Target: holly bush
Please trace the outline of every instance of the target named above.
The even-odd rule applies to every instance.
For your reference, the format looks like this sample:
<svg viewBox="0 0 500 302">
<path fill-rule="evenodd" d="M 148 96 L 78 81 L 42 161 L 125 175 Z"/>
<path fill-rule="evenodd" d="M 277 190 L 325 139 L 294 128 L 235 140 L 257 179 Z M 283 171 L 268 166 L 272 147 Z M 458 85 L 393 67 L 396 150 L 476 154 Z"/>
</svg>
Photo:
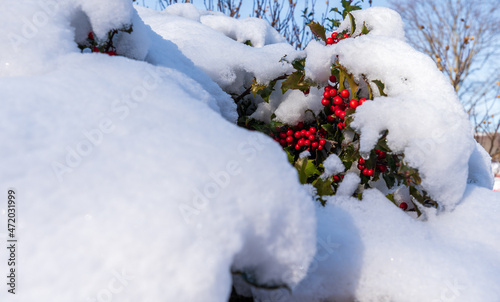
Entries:
<svg viewBox="0 0 500 302">
<path fill-rule="evenodd" d="M 281 76 L 267 83 L 258 83 L 255 79 L 251 86 L 241 95 L 235 97 L 239 116 L 238 124 L 243 127 L 265 133 L 279 143 L 287 154 L 290 162 L 297 170 L 300 182 L 315 187 L 317 199 L 324 206 L 326 202 L 325 196 L 335 195 L 346 173 L 353 172 L 360 176 L 361 182 L 353 195 L 361 199 L 364 190 L 372 187 L 375 182 L 383 180 L 391 193 L 401 186 L 407 186 L 411 197 L 410 203 L 395 201 L 393 194 L 386 194 L 387 198 L 404 211 L 416 211 L 418 216 L 422 215 L 419 206 L 438 207 L 438 203 L 430 199 L 421 186 L 421 180 L 418 170 L 409 166 L 405 161 L 405 154 L 392 151 L 387 143 L 388 130 L 382 132 L 375 147 L 367 154 L 361 154 L 359 148 L 360 133 L 351 127 L 356 110 L 367 102 L 371 102 L 375 96 L 386 96 L 384 83 L 378 80 L 374 81 L 372 86 L 363 75 L 357 82 L 347 68 L 340 63 L 337 57 L 330 69 L 331 75 L 327 86 L 322 86 L 305 77 L 305 57 L 290 62 L 294 69 L 292 73 Z M 269 124 L 249 117 L 256 109 L 256 95 L 260 96 L 264 101 L 269 102 L 269 97 L 274 90 L 280 89 L 283 94 L 289 90 L 298 90 L 307 95 L 313 86 L 324 91 L 321 102 L 323 109 L 317 114 L 310 110 L 306 114 L 311 114 L 313 118 L 293 125 L 281 123 L 273 113 Z M 354 35 L 356 27 L 354 16 L 349 12 L 344 10 L 343 14 L 350 19 L 351 28 L 340 32 L 334 32 L 327 38 L 325 27 L 314 21 L 308 24 L 315 37 L 326 45 L 336 44 L 345 39 L 356 39 L 358 36 L 368 34 L 369 30 L 364 23 L 360 34 Z M 324 160 L 333 155 L 339 156 L 347 172 L 334 175 L 325 174 Z M 350 5 L 347 10 L 359 9 Z M 372 87 L 377 87 L 376 91 L 372 91 Z"/>
<path fill-rule="evenodd" d="M 113 29 L 107 32 L 106 39 L 101 39 L 97 38 L 93 31 L 89 32 L 87 38 L 83 43 L 79 43 L 78 46 L 82 53 L 84 52 L 101 53 L 108 54 L 109 56 L 113 56 L 117 55 L 117 50 L 114 45 L 114 41 L 119 34 L 124 33 L 128 34 L 132 33 L 133 29 L 132 25 L 126 25 L 121 28 L 117 29 Z"/>
</svg>

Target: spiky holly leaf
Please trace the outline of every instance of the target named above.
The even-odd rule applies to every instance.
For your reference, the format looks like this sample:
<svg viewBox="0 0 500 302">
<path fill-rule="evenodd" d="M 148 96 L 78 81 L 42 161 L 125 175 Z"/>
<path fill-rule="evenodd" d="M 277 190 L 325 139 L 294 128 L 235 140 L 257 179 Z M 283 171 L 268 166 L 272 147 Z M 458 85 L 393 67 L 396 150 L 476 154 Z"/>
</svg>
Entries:
<svg viewBox="0 0 500 302">
<path fill-rule="evenodd" d="M 310 29 L 314 36 L 326 42 L 326 30 L 324 26 L 317 22 L 310 22 L 306 24 Z"/>
<path fill-rule="evenodd" d="M 371 82 L 375 83 L 378 89 L 381 96 L 387 96 L 387 93 L 386 95 L 384 91 L 385 87 L 385 84 L 379 80 L 374 80 Z"/>
</svg>

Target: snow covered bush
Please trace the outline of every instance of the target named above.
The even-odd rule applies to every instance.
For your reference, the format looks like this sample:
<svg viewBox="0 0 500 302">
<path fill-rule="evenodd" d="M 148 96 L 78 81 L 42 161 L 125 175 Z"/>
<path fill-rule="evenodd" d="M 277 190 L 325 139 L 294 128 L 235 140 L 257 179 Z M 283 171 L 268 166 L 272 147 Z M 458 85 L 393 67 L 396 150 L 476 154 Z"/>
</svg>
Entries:
<svg viewBox="0 0 500 302">
<path fill-rule="evenodd" d="M 0 89 L 1 189 L 15 188 L 19 195 L 17 293 L 0 292 L 1 301 L 227 301 L 232 288 L 259 301 L 495 301 L 500 295 L 499 194 L 491 192 L 492 176 L 488 157 L 473 142 L 470 127 L 453 91 L 431 61 L 405 44 L 401 21 L 394 11 L 378 8 L 353 12 L 335 32 L 350 35 L 334 44 L 313 40 L 305 51 L 296 51 L 265 24 L 257 20 L 236 20 L 183 3 L 160 12 L 137 7 L 125 0 L 93 1 L 0 1 Z M 408 192 L 374 180 L 401 169 L 420 175 L 419 190 L 425 191 L 444 211 L 423 207 L 424 215 L 417 221 L 396 207 L 390 201 L 411 200 Z M 288 140 L 290 127 L 294 133 L 289 157 L 271 137 L 236 126 L 239 122 Z M 312 144 L 318 149 L 334 148 L 316 166 Z M 297 140 L 314 135 L 308 151 Z M 334 114 L 333 106 L 346 106 L 344 116 Z M 314 180 L 326 186 L 306 185 L 315 169 Z M 343 104 L 335 105 L 333 89 L 342 97 Z M 8 271 L 7 261 L 0 260 L 0 272 Z M 317 188 L 330 189 L 336 195 L 322 194 Z M 0 259 L 8 259 L 7 250 L 1 248 Z M 325 206 L 313 200 L 319 192 Z M 358 165 L 374 172 L 365 176 Z M 96 46 L 100 53 L 81 50 Z M 3 222 L 6 211 L 2 202 L 0 208 Z M 300 173 L 286 159 L 291 156 Z M 347 161 L 350 144 L 356 146 Z M 0 235 L 4 241 L 7 235 L 2 228 Z M 112 50 L 117 56 L 103 55 Z M 294 138 L 300 127 L 300 139 Z"/>
</svg>

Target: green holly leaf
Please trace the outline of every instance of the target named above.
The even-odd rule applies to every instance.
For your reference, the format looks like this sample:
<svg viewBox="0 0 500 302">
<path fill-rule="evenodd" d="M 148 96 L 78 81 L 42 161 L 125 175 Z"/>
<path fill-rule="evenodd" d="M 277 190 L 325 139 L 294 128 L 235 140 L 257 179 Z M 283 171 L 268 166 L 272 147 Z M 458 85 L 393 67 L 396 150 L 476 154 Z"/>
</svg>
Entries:
<svg viewBox="0 0 500 302">
<path fill-rule="evenodd" d="M 295 166 L 298 172 L 299 176 L 299 180 L 301 184 L 305 184 L 309 178 L 315 175 L 320 175 L 320 172 L 315 165 L 313 161 L 308 159 L 308 158 L 303 157 L 305 158 L 300 158 L 295 164 Z"/>
<path fill-rule="evenodd" d="M 317 195 L 322 196 L 329 195 L 333 195 L 334 191 L 332 185 L 333 181 L 332 177 L 327 178 L 325 179 L 321 179 L 323 178 L 319 177 L 311 184 L 316 188 L 317 192 Z"/>
<path fill-rule="evenodd" d="M 301 71 L 295 71 L 295 72 L 287 76 L 287 77 L 281 84 L 281 89 L 283 94 L 290 89 L 297 89 L 303 91 L 307 91 L 311 86 L 315 85 L 315 83 L 307 79 L 305 79 L 305 74 Z"/>
<path fill-rule="evenodd" d="M 324 124 L 320 126 L 322 127 L 322 128 L 328 132 L 328 134 L 332 135 L 333 137 L 336 133 L 336 131 L 337 127 L 332 126 L 334 125 L 328 124 Z"/>
<path fill-rule="evenodd" d="M 305 58 L 301 58 L 303 59 L 297 59 L 292 62 L 292 66 L 297 70 L 302 71 L 305 69 Z"/>
<path fill-rule="evenodd" d="M 378 89 L 381 96 L 386 96 L 388 95 L 384 93 L 385 86 L 384 82 L 383 84 L 380 80 L 374 80 L 371 82 L 375 83 Z"/>
<path fill-rule="evenodd" d="M 352 36 L 354 33 L 356 29 L 355 19 L 353 15 L 349 12 L 348 11 L 348 15 L 350 19 L 350 26 L 351 24 L 350 35 Z"/>
<path fill-rule="evenodd" d="M 326 41 L 326 30 L 324 27 L 324 26 L 317 22 L 310 22 L 306 24 L 310 29 L 313 34 L 314 35 L 318 38 L 324 41 Z"/>
<path fill-rule="evenodd" d="M 256 80 L 256 78 L 254 78 L 252 83 L 251 86 L 251 91 L 254 97 L 260 90 L 262 90 L 268 86 L 268 85 L 258 83 Z"/>
</svg>

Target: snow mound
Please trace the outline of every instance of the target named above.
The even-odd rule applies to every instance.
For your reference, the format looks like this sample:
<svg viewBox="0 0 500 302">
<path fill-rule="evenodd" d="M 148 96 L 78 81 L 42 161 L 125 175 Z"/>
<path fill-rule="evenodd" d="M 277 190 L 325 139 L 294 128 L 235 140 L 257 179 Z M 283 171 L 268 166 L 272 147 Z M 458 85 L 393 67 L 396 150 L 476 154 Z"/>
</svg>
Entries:
<svg viewBox="0 0 500 302">
<path fill-rule="evenodd" d="M 496 301 L 500 294 L 500 289 L 497 285 L 500 272 L 500 244 L 497 239 L 500 235 L 500 225 L 498 221 L 500 194 L 487 189 L 469 185 L 461 204 L 452 212 L 437 216 L 433 215 L 425 222 L 415 220 L 389 203 L 383 194 L 374 189 L 364 192 L 363 201 L 347 196 L 335 196 L 329 199 L 325 208 L 317 207 L 318 228 L 317 241 L 317 251 L 306 278 L 297 286 L 292 295 L 282 290 L 270 291 L 254 290 L 253 294 L 263 301 L 291 302 L 306 301 L 402 301 L 409 302 L 432 301 Z"/>
<path fill-rule="evenodd" d="M 301 54 L 292 48 L 292 46 L 274 38 L 274 34 L 270 35 L 266 33 L 271 30 L 268 25 L 264 26 L 261 20 L 246 19 L 238 20 L 219 15 L 200 15 L 201 23 L 191 16 L 185 17 L 189 12 L 193 12 L 192 6 L 188 4 L 181 5 L 177 4 L 175 14 L 159 12 L 144 8 L 138 7 L 139 14 L 148 25 L 165 39 L 169 40 L 176 44 L 180 51 L 211 77 L 226 92 L 238 94 L 243 92 L 245 88 L 250 86 L 255 77 L 259 83 L 265 83 L 292 71 L 292 65 L 280 59 L 286 56 L 289 62 Z M 243 44 L 247 40 L 251 41 L 252 45 L 260 47 L 253 47 Z M 252 40 L 254 36 L 261 37 L 263 41 Z M 230 37 L 218 31 L 225 29 Z"/>
<path fill-rule="evenodd" d="M 93 30 L 100 34 L 127 22 L 141 23 L 128 1 L 68 1 L 64 5 L 75 10 L 60 10 L 30 38 L 16 56 L 8 55 L 14 46 L 7 39 L 8 34 L 23 36 L 22 20 L 32 20 L 46 2 L 26 1 L 0 4 L 0 19 L 6 20 L 7 29 L 0 29 L 0 58 L 9 62 L 10 70 L 2 66 L 0 83 L 1 119 L 0 182 L 2 188 L 14 187 L 18 195 L 19 219 L 17 233 L 19 239 L 18 293 L 14 296 L 2 289 L 0 296 L 1 301 L 111 301 L 226 301 L 230 294 L 233 273 L 245 273 L 260 283 L 294 286 L 304 277 L 315 250 L 315 220 L 312 199 L 299 183 L 296 173 L 277 144 L 267 137 L 238 128 L 221 115 L 220 104 L 232 100 L 170 42 L 163 40 L 147 27 L 134 27 L 140 37 L 136 41 L 151 41 L 145 52 L 145 62 L 99 54 L 81 54 L 75 40 L 75 17 L 87 16 Z M 7 272 L 7 261 L 2 261 L 0 271 Z M 5 247 L 0 253 L 0 258 L 8 259 Z M 6 202 L 1 204 L 4 224 Z M 6 240 L 7 233 L 2 228 L 1 239 Z"/>
</svg>

